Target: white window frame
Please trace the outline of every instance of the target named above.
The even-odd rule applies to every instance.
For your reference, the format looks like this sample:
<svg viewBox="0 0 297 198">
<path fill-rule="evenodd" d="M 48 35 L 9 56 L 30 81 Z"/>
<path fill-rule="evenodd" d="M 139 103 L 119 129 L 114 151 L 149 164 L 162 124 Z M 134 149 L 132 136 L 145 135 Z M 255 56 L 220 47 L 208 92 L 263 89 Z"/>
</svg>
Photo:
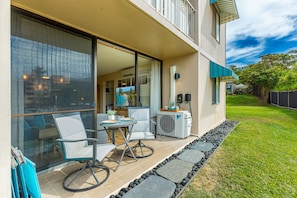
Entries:
<svg viewBox="0 0 297 198">
<path fill-rule="evenodd" d="M 213 11 L 212 26 L 212 33 L 213 37 L 218 41 L 216 42 L 220 42 L 220 17 L 219 13 L 216 8 L 217 7 L 213 6 Z"/>
<path fill-rule="evenodd" d="M 217 78 L 213 78 L 212 89 L 212 104 L 219 104 L 220 102 L 220 79 L 218 76 Z"/>
</svg>

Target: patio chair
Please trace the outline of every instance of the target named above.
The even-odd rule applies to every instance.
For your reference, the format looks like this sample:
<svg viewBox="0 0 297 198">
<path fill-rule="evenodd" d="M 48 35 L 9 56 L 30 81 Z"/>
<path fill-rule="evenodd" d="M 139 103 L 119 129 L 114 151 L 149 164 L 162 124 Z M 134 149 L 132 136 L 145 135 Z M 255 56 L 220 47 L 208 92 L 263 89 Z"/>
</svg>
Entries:
<svg viewBox="0 0 297 198">
<path fill-rule="evenodd" d="M 116 146 L 112 144 L 98 144 L 98 140 L 95 138 L 87 138 L 86 131 L 81 118 L 80 113 L 75 112 L 73 113 L 57 114 L 53 114 L 54 120 L 61 139 L 58 139 L 62 144 L 64 155 L 64 159 L 68 161 L 77 161 L 85 164 L 82 167 L 69 173 L 65 178 L 63 182 L 63 187 L 67 190 L 75 192 L 88 190 L 97 187 L 103 183 L 108 179 L 109 175 L 109 168 L 103 165 L 102 162 L 109 152 L 111 152 Z M 89 141 L 92 144 L 88 144 Z"/>
<path fill-rule="evenodd" d="M 30 160 L 26 157 L 23 154 L 18 148 L 12 146 L 11 149 L 11 183 L 12 197 L 15 198 L 41 198 L 42 196 L 36 171 L 36 167 L 35 163 Z"/>
<path fill-rule="evenodd" d="M 135 119 L 138 122 L 131 128 L 130 129 L 127 138 L 130 141 L 138 141 L 136 145 L 132 146 L 131 148 L 136 158 L 142 158 L 150 156 L 154 153 L 154 148 L 148 146 L 143 143 L 143 140 L 152 140 L 156 138 L 156 134 L 154 134 L 151 130 L 151 125 L 152 121 L 150 117 L 150 111 L 149 107 L 128 107 L 128 116 Z M 128 154 L 126 154 L 131 157 L 132 155 L 130 156 L 128 152 Z"/>
<path fill-rule="evenodd" d="M 100 123 L 105 120 L 108 120 L 108 115 L 103 113 L 98 113 L 97 116 L 97 137 L 99 145 L 101 143 L 105 143 L 107 142 L 109 137 L 104 127 L 101 126 Z"/>
</svg>

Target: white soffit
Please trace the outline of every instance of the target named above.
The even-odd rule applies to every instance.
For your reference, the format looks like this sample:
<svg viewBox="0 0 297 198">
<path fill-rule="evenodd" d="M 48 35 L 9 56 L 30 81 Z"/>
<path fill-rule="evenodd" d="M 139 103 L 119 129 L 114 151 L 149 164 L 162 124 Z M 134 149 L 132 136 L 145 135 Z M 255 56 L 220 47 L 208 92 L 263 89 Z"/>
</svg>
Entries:
<svg viewBox="0 0 297 198">
<path fill-rule="evenodd" d="M 210 4 L 215 4 L 219 10 L 220 14 L 220 22 L 221 24 L 229 22 L 233 20 L 235 20 L 239 18 L 239 16 L 235 0 L 210 0 Z"/>
</svg>

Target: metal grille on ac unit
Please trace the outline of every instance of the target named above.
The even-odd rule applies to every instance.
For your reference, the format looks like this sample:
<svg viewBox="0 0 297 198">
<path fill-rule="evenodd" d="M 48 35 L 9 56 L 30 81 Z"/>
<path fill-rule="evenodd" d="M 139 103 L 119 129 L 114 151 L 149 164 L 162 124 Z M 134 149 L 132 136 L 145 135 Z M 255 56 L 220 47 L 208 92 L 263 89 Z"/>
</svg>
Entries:
<svg viewBox="0 0 297 198">
<path fill-rule="evenodd" d="M 160 111 L 157 115 L 157 132 L 158 134 L 168 136 L 180 138 L 184 138 L 186 137 L 184 127 L 185 129 L 184 124 L 185 123 L 184 114 L 186 112 L 171 112 Z"/>
<path fill-rule="evenodd" d="M 174 133 L 175 127 L 175 117 L 171 115 L 163 115 L 160 119 L 160 127 L 164 133 L 169 134 L 170 134 Z"/>
</svg>

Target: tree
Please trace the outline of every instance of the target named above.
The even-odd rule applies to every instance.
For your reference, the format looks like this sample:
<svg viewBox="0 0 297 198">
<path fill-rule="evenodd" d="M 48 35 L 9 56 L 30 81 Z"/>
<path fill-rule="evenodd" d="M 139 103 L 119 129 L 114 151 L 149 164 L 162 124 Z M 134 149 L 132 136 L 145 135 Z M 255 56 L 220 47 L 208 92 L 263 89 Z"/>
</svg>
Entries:
<svg viewBox="0 0 297 198">
<path fill-rule="evenodd" d="M 263 63 L 264 62 L 258 62 L 260 63 L 253 64 L 248 66 L 244 71 L 240 77 L 240 81 L 244 84 L 248 84 L 252 90 L 253 94 L 260 97 L 260 98 L 265 99 L 267 98 L 267 94 L 276 84 L 278 80 L 278 72 L 273 68 L 268 65 Z"/>
<path fill-rule="evenodd" d="M 296 65 L 297 56 L 296 55 L 297 51 L 292 51 L 287 54 L 271 54 L 263 55 L 258 63 L 252 64 L 248 66 L 241 72 L 239 76 L 240 78 L 240 82 L 244 84 L 248 84 L 252 90 L 254 95 L 258 96 L 263 99 L 266 100 L 271 89 L 274 89 L 280 81 L 281 78 L 283 83 L 293 79 L 296 76 L 292 74 L 288 74 L 288 71 L 291 71 L 297 67 L 293 66 Z"/>
</svg>

